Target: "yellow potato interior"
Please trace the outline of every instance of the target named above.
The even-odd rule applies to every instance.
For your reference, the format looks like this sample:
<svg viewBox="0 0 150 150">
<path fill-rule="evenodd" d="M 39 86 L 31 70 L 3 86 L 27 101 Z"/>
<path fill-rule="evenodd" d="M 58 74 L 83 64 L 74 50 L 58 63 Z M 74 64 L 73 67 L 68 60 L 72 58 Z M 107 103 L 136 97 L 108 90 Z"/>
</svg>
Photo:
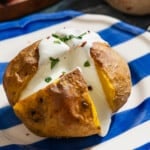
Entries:
<svg viewBox="0 0 150 150">
<path fill-rule="evenodd" d="M 97 70 L 98 74 L 99 77 L 104 91 L 107 99 L 108 103 L 112 109 L 114 106 L 113 105 L 113 101 L 115 97 L 115 89 L 108 77 L 106 73 L 101 69 L 100 68 L 100 67 L 96 65 Z"/>
<path fill-rule="evenodd" d="M 98 118 L 97 112 L 95 106 L 91 97 L 89 94 L 89 91 L 88 93 L 84 93 L 83 97 L 85 98 L 87 102 L 91 104 L 91 109 L 93 117 L 93 123 L 95 127 L 100 127 L 100 120 Z"/>
</svg>

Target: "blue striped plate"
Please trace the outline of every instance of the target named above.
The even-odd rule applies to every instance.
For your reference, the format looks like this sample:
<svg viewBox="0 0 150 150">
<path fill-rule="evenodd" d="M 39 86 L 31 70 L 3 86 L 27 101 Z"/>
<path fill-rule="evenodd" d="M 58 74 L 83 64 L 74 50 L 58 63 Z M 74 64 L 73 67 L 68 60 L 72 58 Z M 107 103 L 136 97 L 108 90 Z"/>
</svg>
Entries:
<svg viewBox="0 0 150 150">
<path fill-rule="evenodd" d="M 134 149 L 141 150 L 150 149 L 150 91 L 149 93 L 150 85 L 150 34 L 142 29 L 130 25 L 117 19 L 102 15 L 86 14 L 74 11 L 64 11 L 50 14 L 36 14 L 28 16 L 19 20 L 4 23 L 0 23 L 0 95 L 0 150 L 50 150 L 48 149 L 55 150 L 75 150 L 89 148 L 92 150 L 124 149 Z M 36 40 L 46 37 L 53 32 L 64 27 L 73 27 L 81 29 L 82 28 L 95 31 L 105 40 L 109 42 L 111 46 L 125 58 L 131 70 L 132 84 L 132 92 L 127 103 L 116 113 L 112 117 L 112 123 L 108 134 L 103 138 L 97 135 L 90 136 L 85 138 L 71 138 L 65 139 L 43 138 L 37 136 L 30 132 L 20 121 L 15 115 L 12 109 L 9 105 L 3 89 L 2 82 L 3 74 L 8 63 L 19 51 Z"/>
</svg>

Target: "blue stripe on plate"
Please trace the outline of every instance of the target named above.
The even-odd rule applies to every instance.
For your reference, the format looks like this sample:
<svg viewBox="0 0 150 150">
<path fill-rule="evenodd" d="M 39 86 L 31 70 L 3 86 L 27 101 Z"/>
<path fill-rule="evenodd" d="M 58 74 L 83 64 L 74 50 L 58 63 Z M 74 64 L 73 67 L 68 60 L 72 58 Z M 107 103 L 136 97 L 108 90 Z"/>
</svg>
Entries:
<svg viewBox="0 0 150 150">
<path fill-rule="evenodd" d="M 0 147 L 0 150 L 38 150 L 40 149 L 32 148 L 32 149 L 28 146 L 16 145 L 12 145 L 10 146 Z M 42 149 L 45 150 L 47 149 Z"/>
<path fill-rule="evenodd" d="M 2 40 L 10 38 L 21 35 L 32 32 L 38 30 L 42 28 L 49 27 L 53 25 L 54 25 L 70 20 L 78 16 L 83 14 L 81 12 L 73 11 L 61 11 L 61 12 L 45 14 L 37 14 L 31 15 L 19 20 L 2 23 L 0 23 L 0 40 Z"/>
<path fill-rule="evenodd" d="M 9 106 L 7 106 L 0 109 L 0 129 L 6 129 L 12 126 L 20 124 L 21 122 L 16 116 L 14 113 L 13 109 Z"/>
<path fill-rule="evenodd" d="M 24 148 L 23 150 L 28 147 L 29 149 L 44 150 L 51 149 L 51 150 L 55 149 L 68 150 L 82 149 L 108 140 L 140 124 L 148 120 L 150 120 L 150 98 L 148 98 L 144 100 L 144 102 L 137 107 L 136 108 L 121 112 L 113 115 L 112 118 L 112 122 L 110 130 L 108 134 L 108 135 L 103 138 L 98 136 L 99 135 L 95 135 L 84 138 L 77 138 L 59 139 L 53 139 L 51 138 L 28 145 L 24 146 Z M 14 145 L 11 145 L 2 147 L 0 148 L 4 150 L 10 149 L 19 150 L 20 146 Z M 130 119 L 129 117 L 130 115 Z"/>
<path fill-rule="evenodd" d="M 150 143 L 147 143 L 137 148 L 134 149 L 136 150 L 150 150 Z"/>
<path fill-rule="evenodd" d="M 142 79 L 147 76 L 150 75 L 150 53 L 147 54 L 141 57 L 130 62 L 129 61 L 129 66 L 131 74 L 132 80 L 132 84 L 134 85 Z"/>
<path fill-rule="evenodd" d="M 145 32 L 144 30 L 128 24 L 124 22 L 119 22 L 117 23 L 112 25 L 112 26 L 101 31 L 99 33 L 104 40 L 108 41 L 108 43 L 112 46 L 114 46 L 126 41 L 127 41 Z"/>
<path fill-rule="evenodd" d="M 8 64 L 9 63 L 1 63 L 0 61 L 0 84 L 2 84 L 3 80 L 3 75 Z"/>
<path fill-rule="evenodd" d="M 35 31 L 42 28 L 49 27 L 56 24 L 66 21 L 83 14 L 81 12 L 73 11 L 62 11 L 64 12 L 60 12 L 48 14 L 37 14 L 31 15 L 22 19 L 10 22 L 1 23 L 0 26 L 0 30 L 1 34 L 0 36 L 0 40 L 2 40 L 13 37 L 21 35 Z M 109 42 L 111 46 L 118 44 L 125 40 L 128 40 L 144 32 L 145 31 L 141 29 L 128 24 L 123 22 L 119 22 L 111 26 L 111 28 L 102 31 L 100 34 L 103 38 Z M 122 34 L 120 36 L 120 30 Z"/>
</svg>

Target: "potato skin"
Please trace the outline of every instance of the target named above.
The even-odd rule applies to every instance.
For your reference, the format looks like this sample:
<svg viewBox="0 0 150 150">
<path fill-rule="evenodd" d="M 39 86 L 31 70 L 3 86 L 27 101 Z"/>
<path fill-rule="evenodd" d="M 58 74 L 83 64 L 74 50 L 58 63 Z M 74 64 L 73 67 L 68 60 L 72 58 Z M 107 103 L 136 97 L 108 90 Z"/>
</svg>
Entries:
<svg viewBox="0 0 150 150">
<path fill-rule="evenodd" d="M 107 97 L 111 91 L 111 89 L 112 88 L 108 87 L 109 88 L 106 92 L 104 88 L 104 91 L 105 93 L 109 103 L 111 108 L 113 112 L 115 112 L 121 107 L 125 104 L 130 94 L 131 90 L 131 81 L 130 72 L 127 64 L 123 58 L 116 52 L 112 49 L 111 49 L 109 45 L 101 43 L 95 42 L 92 47 L 90 52 L 92 57 L 95 62 L 96 67 L 99 74 L 99 76 L 101 76 L 100 74 L 103 72 L 106 76 L 112 86 L 113 90 L 112 92 L 114 92 L 113 96 L 109 97 Z M 105 85 L 103 83 L 102 81 L 103 88 Z M 100 78 L 100 80 L 103 80 L 101 77 Z"/>
<path fill-rule="evenodd" d="M 100 133 L 100 127 L 95 110 L 94 109 L 94 105 L 88 94 L 88 89 L 86 84 L 79 70 L 77 69 L 63 76 L 55 82 L 52 83 L 43 89 L 42 89 L 30 96 L 20 101 L 14 106 L 14 110 L 16 114 L 24 123 L 28 128 L 36 134 L 40 136 L 51 137 L 80 137 L 87 136 Z"/>
<path fill-rule="evenodd" d="M 38 68 L 38 62 L 39 58 L 38 47 L 40 41 L 38 41 L 36 42 L 22 50 L 8 65 L 5 72 L 3 79 L 3 85 L 7 96 L 10 104 L 13 105 L 15 105 L 18 101 L 21 93 L 26 86 L 30 80 L 34 75 L 36 72 Z"/>
<path fill-rule="evenodd" d="M 150 14 L 150 0 L 141 0 L 143 1 L 137 0 L 106 0 L 111 6 L 119 10 L 128 14 L 141 15 L 143 15 Z"/>
</svg>

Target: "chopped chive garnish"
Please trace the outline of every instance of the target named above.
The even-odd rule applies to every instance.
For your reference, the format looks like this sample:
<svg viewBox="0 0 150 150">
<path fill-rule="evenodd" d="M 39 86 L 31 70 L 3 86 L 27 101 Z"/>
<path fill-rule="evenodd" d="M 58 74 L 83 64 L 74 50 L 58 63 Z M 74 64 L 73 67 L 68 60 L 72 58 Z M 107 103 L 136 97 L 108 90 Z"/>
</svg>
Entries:
<svg viewBox="0 0 150 150">
<path fill-rule="evenodd" d="M 56 34 L 52 34 L 52 36 L 64 42 L 66 42 L 74 38 L 78 39 L 82 39 L 82 37 L 87 33 L 85 32 L 80 35 L 78 36 L 71 35 L 73 34 L 66 36 L 68 35 L 64 36 L 60 36 Z"/>
<path fill-rule="evenodd" d="M 88 60 L 84 62 L 84 67 L 89 67 L 90 66 L 90 62 Z"/>
<path fill-rule="evenodd" d="M 52 70 L 59 61 L 59 58 L 55 58 L 51 57 L 49 59 L 51 63 L 51 68 Z"/>
<path fill-rule="evenodd" d="M 59 36 L 55 34 L 52 34 L 52 36 L 59 39 Z"/>
<path fill-rule="evenodd" d="M 87 33 L 85 32 L 83 33 L 79 36 L 75 38 L 83 39 L 81 38 Z"/>
<path fill-rule="evenodd" d="M 58 44 L 62 44 L 61 43 L 59 40 L 55 40 L 54 43 Z"/>
<path fill-rule="evenodd" d="M 71 39 L 70 38 L 70 37 L 65 36 L 63 37 L 59 36 L 56 34 L 52 34 L 52 36 L 64 42 L 65 42 Z"/>
<path fill-rule="evenodd" d="M 49 83 L 52 79 L 51 77 L 46 77 L 45 80 L 45 82 Z"/>
<path fill-rule="evenodd" d="M 64 76 L 64 75 L 67 73 L 63 71 L 61 75 L 59 76 L 60 78 Z"/>
<path fill-rule="evenodd" d="M 62 75 L 65 75 L 67 73 L 64 71 L 63 70 Z"/>
</svg>

